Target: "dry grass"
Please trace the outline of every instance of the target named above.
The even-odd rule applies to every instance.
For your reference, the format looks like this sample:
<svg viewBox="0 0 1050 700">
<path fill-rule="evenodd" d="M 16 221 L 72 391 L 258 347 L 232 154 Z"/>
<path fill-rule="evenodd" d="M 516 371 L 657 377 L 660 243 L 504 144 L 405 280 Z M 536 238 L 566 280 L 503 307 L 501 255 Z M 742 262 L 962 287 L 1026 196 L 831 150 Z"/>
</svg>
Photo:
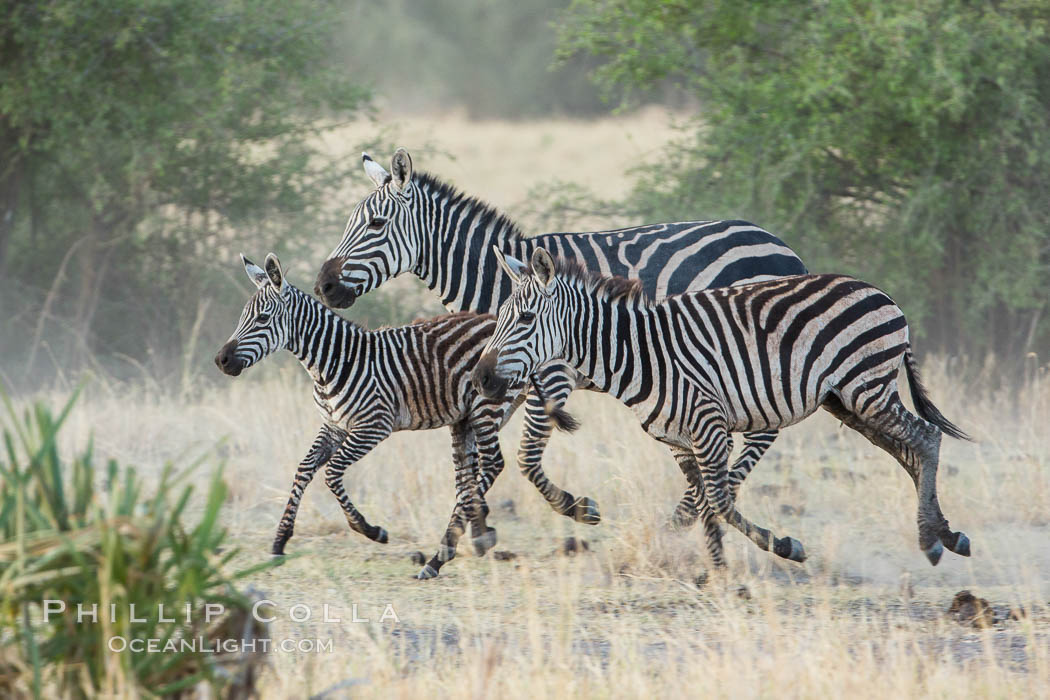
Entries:
<svg viewBox="0 0 1050 700">
<path fill-rule="evenodd" d="M 433 552 L 453 502 L 449 436 L 444 430 L 394 435 L 347 474 L 348 492 L 366 515 L 391 531 L 391 543 L 378 546 L 348 531 L 335 501 L 320 482 L 310 486 L 288 552 L 299 555 L 253 583 L 279 605 L 273 637 L 332 640 L 331 653 L 275 653 L 265 686 L 269 697 L 301 697 L 349 681 L 332 695 L 415 696 L 421 694 L 526 697 L 578 694 L 620 697 L 711 694 L 717 696 L 1045 696 L 1050 690 L 1050 549 L 1044 545 L 1050 530 L 1050 442 L 1042 428 L 1050 421 L 1050 381 L 1044 380 L 1023 394 L 1016 418 L 1003 425 L 1004 405 L 998 401 L 969 402 L 938 362 L 926 369 L 936 403 L 980 439 L 979 445 L 944 441 L 940 493 L 946 514 L 975 544 L 971 560 L 948 555 L 932 569 L 917 548 L 912 483 L 890 458 L 821 414 L 785 433 L 741 492 L 741 509 L 757 521 L 803 540 L 811 557 L 803 566 L 782 562 L 729 531 L 730 585 L 693 586 L 704 567 L 702 533 L 667 534 L 662 527 L 685 482 L 664 449 L 644 436 L 631 414 L 609 397 L 578 392 L 569 405 L 585 425 L 576 436 L 555 436 L 544 464 L 552 477 L 578 495 L 591 495 L 602 505 L 604 523 L 590 529 L 554 514 L 521 476 L 504 473 L 489 497 L 502 549 L 517 555 L 511 561 L 472 558 L 466 550 L 433 582 L 416 582 L 410 552 Z M 247 564 L 266 557 L 295 467 L 318 424 L 305 372 L 284 361 L 203 390 L 189 401 L 152 392 L 91 392 L 73 416 L 65 439 L 79 443 L 93 427 L 99 451 L 148 465 L 208 450 L 220 438 L 232 495 L 226 516 Z M 1001 617 L 1018 605 L 1029 609 L 1029 617 L 981 631 L 944 617 L 953 595 L 966 588 L 991 601 Z M 566 536 L 586 537 L 591 551 L 571 558 L 557 554 Z M 502 435 L 509 473 L 520 430 L 520 415 Z M 313 619 L 294 624 L 286 614 L 298 602 L 311 607 Z M 401 621 L 377 622 L 385 604 L 391 604 Z M 341 623 L 320 623 L 321 605 L 328 604 Z M 735 596 L 738 582 L 749 587 L 751 601 Z M 368 623 L 350 623 L 353 604 Z"/>
</svg>

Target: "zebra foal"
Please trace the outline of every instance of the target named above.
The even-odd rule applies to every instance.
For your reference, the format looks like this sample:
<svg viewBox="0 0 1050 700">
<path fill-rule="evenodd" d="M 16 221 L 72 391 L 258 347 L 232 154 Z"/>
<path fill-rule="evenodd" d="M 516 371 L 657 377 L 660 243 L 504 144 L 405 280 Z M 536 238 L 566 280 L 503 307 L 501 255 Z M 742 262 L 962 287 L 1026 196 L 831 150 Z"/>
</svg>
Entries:
<svg viewBox="0 0 1050 700">
<path fill-rule="evenodd" d="M 314 398 L 325 422 L 299 467 L 273 545 L 272 554 L 281 555 L 293 533 L 296 514 L 303 492 L 318 470 L 325 467 L 325 483 L 338 500 L 351 529 L 374 541 L 387 543 L 387 530 L 369 523 L 350 501 L 343 486 L 344 472 L 394 431 L 451 427 L 457 502 L 438 551 L 417 575 L 422 579 L 435 577 L 443 564 L 454 557 L 459 538 L 470 523 L 476 552 L 482 554 L 496 543 L 495 530 L 487 525 L 483 496 L 504 466 L 496 433 L 520 401 L 512 398 L 495 400 L 480 396 L 472 386 L 469 375 L 495 325 L 494 317 L 466 313 L 447 315 L 402 327 L 367 331 L 345 320 L 287 281 L 276 257 L 268 254 L 263 270 L 242 256 L 245 271 L 258 289 L 245 306 L 236 329 L 214 360 L 222 372 L 234 376 L 282 347 L 295 354 L 314 381 Z"/>
<path fill-rule="evenodd" d="M 570 262 L 554 260 L 546 251 L 536 250 L 529 267 L 509 256 L 501 257 L 507 273 L 516 280 L 516 288 L 499 313 L 497 327 L 472 377 L 484 396 L 501 397 L 507 386 L 543 363 L 559 358 L 580 371 L 600 389 L 615 395 L 632 409 L 649 435 L 673 448 L 687 477 L 701 494 L 700 513 L 714 566 L 725 567 L 717 515 L 742 530 L 763 548 L 794 547 L 791 538 L 774 538 L 736 512 L 727 469 L 730 432 L 775 430 L 797 423 L 822 407 L 896 458 L 914 482 L 918 495 L 919 546 L 935 566 L 945 548 L 968 557 L 971 543 L 965 534 L 951 530 L 937 500 L 936 482 L 941 434 L 966 438 L 932 403 L 918 377 L 904 314 L 885 293 L 866 283 L 841 275 L 808 275 L 673 296 L 653 303 L 635 281 L 597 276 Z M 918 417 L 905 408 L 898 393 L 897 376 L 902 363 L 906 371 Z"/>
</svg>

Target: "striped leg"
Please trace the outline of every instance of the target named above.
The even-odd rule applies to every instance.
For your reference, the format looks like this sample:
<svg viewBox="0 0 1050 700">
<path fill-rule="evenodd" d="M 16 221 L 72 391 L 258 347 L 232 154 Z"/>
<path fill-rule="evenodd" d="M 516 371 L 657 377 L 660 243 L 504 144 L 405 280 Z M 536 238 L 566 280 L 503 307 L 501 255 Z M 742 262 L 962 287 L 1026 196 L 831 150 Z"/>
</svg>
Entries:
<svg viewBox="0 0 1050 700">
<path fill-rule="evenodd" d="M 325 470 L 325 483 L 338 500 L 351 529 L 379 543 L 387 543 L 389 534 L 384 528 L 370 525 L 348 498 L 343 486 L 343 477 L 346 469 L 361 459 L 392 432 L 389 423 L 381 419 L 376 419 L 370 422 L 356 424 L 348 433 L 342 445 L 331 458 Z"/>
<path fill-rule="evenodd" d="M 486 526 L 487 508 L 482 507 L 485 495 L 503 469 L 504 463 L 498 437 L 498 431 L 502 424 L 505 411 L 501 405 L 479 407 L 474 412 L 471 421 L 471 429 L 477 444 L 477 451 L 480 458 L 480 468 L 476 469 L 477 477 L 474 487 L 473 498 L 466 501 L 475 504 L 470 517 L 473 545 L 477 556 L 482 556 L 497 543 L 496 529 Z"/>
<path fill-rule="evenodd" d="M 940 444 L 942 436 L 940 429 L 909 412 L 901 402 L 895 386 L 887 385 L 884 390 L 886 398 L 869 400 L 863 412 L 852 412 L 838 399 L 826 401 L 825 407 L 848 426 L 857 430 L 870 441 L 894 456 L 912 479 L 918 495 L 918 515 L 919 545 L 933 566 L 939 562 L 944 547 L 963 556 L 970 556 L 970 541 L 964 533 L 952 531 L 940 508 L 936 487 Z"/>
<path fill-rule="evenodd" d="M 416 576 L 417 579 L 424 580 L 436 577 L 443 565 L 455 557 L 459 539 L 465 531 L 467 523 L 475 523 L 478 517 L 476 511 L 481 505 L 476 501 L 478 477 L 478 457 L 477 446 L 473 430 L 464 420 L 451 426 L 453 455 L 455 470 L 456 504 L 437 552 Z"/>
<path fill-rule="evenodd" d="M 733 515 L 727 518 L 727 522 L 740 531 L 765 551 L 771 551 L 780 557 L 800 562 L 805 559 L 804 549 L 801 543 L 792 537 L 778 538 L 771 536 L 768 530 L 752 524 L 737 512 L 734 506 Z M 705 516 L 704 509 L 710 509 L 704 496 L 703 479 L 692 452 L 681 448 L 672 448 L 672 453 L 690 483 L 688 495 L 697 497 L 699 503 L 698 514 L 702 521 Z M 730 489 L 734 495 L 736 490 L 730 482 Z"/>
<path fill-rule="evenodd" d="M 780 557 L 800 562 L 805 559 L 804 549 L 799 541 L 791 537 L 778 538 L 768 530 L 758 526 L 746 519 L 734 506 L 728 475 L 728 448 L 730 443 L 725 418 L 717 402 L 701 398 L 695 408 L 693 423 L 696 427 L 693 432 L 693 452 L 700 469 L 705 495 L 710 506 L 732 526 L 743 533 L 764 551 L 771 551 Z"/>
<path fill-rule="evenodd" d="M 744 448 L 729 471 L 729 486 L 734 502 L 740 488 L 757 463 L 779 435 L 777 431 L 744 433 Z M 699 496 L 697 489 L 690 485 L 673 513 L 670 525 L 675 530 L 687 529 L 695 524 L 699 513 L 697 504 Z M 732 452 L 732 441 L 730 437 L 729 451 Z"/>
<path fill-rule="evenodd" d="M 317 435 L 309 452 L 300 463 L 291 488 L 291 494 L 280 522 L 272 548 L 272 555 L 283 555 L 286 543 L 293 535 L 294 523 L 303 492 L 312 479 L 318 469 L 326 464 L 347 435 L 341 429 L 325 424 Z"/>
<path fill-rule="evenodd" d="M 726 567 L 722 542 L 723 533 L 718 521 L 718 517 L 709 506 L 705 497 L 701 473 L 690 451 L 674 447 L 672 452 L 689 484 L 689 492 L 694 493 L 697 506 L 696 511 L 703 524 L 706 544 L 713 568 L 722 569 Z"/>
<path fill-rule="evenodd" d="M 542 457 L 555 421 L 550 414 L 565 415 L 562 408 L 569 395 L 576 386 L 575 375 L 566 365 L 555 363 L 543 368 L 532 377 L 535 386 L 530 386 L 526 402 L 523 432 L 518 454 L 518 469 L 540 492 L 554 511 L 584 524 L 596 524 L 600 522 L 600 511 L 597 503 L 589 497 L 577 498 L 550 481 L 542 469 Z M 564 427 L 570 431 L 575 429 L 573 420 Z"/>
</svg>

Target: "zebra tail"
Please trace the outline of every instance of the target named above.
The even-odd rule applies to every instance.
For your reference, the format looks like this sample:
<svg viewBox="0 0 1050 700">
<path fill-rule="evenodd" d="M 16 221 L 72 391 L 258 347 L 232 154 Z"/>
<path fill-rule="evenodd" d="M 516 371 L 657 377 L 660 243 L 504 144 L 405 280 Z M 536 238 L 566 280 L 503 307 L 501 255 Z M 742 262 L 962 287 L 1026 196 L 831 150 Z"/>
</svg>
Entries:
<svg viewBox="0 0 1050 700">
<path fill-rule="evenodd" d="M 912 352 L 910 348 L 905 352 L 905 366 L 910 388 L 912 400 L 918 415 L 928 422 L 936 426 L 944 433 L 952 437 L 962 440 L 974 441 L 974 440 L 946 418 L 933 403 L 921 381 L 917 366 Z"/>
<path fill-rule="evenodd" d="M 580 423 L 570 413 L 563 409 L 555 407 L 552 402 L 548 402 L 546 409 L 546 413 L 552 420 L 557 428 L 561 431 L 571 433 L 575 431 L 580 427 Z"/>
</svg>

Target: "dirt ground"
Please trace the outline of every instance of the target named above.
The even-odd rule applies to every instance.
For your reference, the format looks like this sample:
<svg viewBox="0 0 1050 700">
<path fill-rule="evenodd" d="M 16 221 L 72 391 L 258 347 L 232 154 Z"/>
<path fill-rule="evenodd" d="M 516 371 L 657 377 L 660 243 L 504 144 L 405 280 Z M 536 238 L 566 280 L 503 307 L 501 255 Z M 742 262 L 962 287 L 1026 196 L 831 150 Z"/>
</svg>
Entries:
<svg viewBox="0 0 1050 700">
<path fill-rule="evenodd" d="M 450 439 L 445 430 L 395 434 L 346 475 L 347 491 L 365 515 L 391 532 L 389 544 L 375 544 L 349 531 L 336 503 L 319 480 L 306 493 L 284 565 L 253 577 L 251 587 L 275 604 L 272 640 L 295 640 L 293 650 L 273 652 L 264 685 L 265 697 L 414 696 L 420 694 L 529 697 L 578 693 L 617 697 L 710 694 L 723 697 L 906 696 L 1045 696 L 1050 690 L 1050 481 L 1050 446 L 1044 432 L 1050 400 L 1046 385 L 1022 397 L 1029 414 L 1003 433 L 993 404 L 969 404 L 936 363 L 929 370 L 934 398 L 946 413 L 981 440 L 977 445 L 945 440 L 939 491 L 945 514 L 974 541 L 971 559 L 947 554 L 935 569 L 917 548 L 914 488 L 897 463 L 822 414 L 785 432 L 740 492 L 740 509 L 755 521 L 802 540 L 810 558 L 803 564 L 781 561 L 731 530 L 727 532 L 728 576 L 695 586 L 706 569 L 701 532 L 668 533 L 664 525 L 685 484 L 672 459 L 643 434 L 631 414 L 607 396 L 578 392 L 568 406 L 584 423 L 578 434 L 554 437 L 544 465 L 558 484 L 599 501 L 604 519 L 597 527 L 578 524 L 554 513 L 513 466 L 521 416 L 500 435 L 508 467 L 488 497 L 500 543 L 484 558 L 472 557 L 467 541 L 435 581 L 417 581 L 413 553 L 433 554 L 453 503 Z M 175 397 L 140 395 L 132 414 L 123 395 L 89 397 L 71 418 L 70 441 L 94 424 L 98 450 L 133 463 L 154 465 L 209 451 L 223 458 L 231 494 L 226 517 L 243 566 L 266 560 L 295 466 L 318 427 L 305 372 L 288 363 L 252 370 L 243 377 L 202 391 L 188 404 Z M 956 594 L 964 589 L 989 602 L 990 609 L 962 619 L 946 614 Z"/>
</svg>

